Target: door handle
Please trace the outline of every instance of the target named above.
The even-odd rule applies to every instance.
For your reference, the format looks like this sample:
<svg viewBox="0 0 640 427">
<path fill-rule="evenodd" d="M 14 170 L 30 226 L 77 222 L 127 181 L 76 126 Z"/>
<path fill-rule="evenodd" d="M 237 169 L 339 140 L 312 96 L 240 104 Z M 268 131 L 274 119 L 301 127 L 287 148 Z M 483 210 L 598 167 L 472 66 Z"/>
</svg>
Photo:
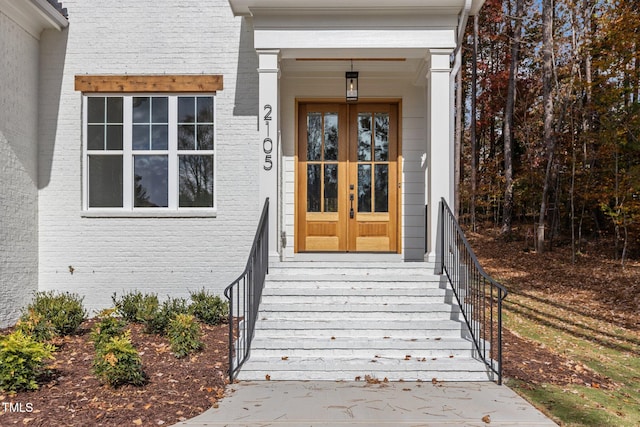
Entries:
<svg viewBox="0 0 640 427">
<path fill-rule="evenodd" d="M 351 193 L 349 198 L 350 200 L 350 218 L 353 219 L 354 217 L 354 210 L 353 205 L 354 199 L 354 195 L 355 194 Z"/>
</svg>

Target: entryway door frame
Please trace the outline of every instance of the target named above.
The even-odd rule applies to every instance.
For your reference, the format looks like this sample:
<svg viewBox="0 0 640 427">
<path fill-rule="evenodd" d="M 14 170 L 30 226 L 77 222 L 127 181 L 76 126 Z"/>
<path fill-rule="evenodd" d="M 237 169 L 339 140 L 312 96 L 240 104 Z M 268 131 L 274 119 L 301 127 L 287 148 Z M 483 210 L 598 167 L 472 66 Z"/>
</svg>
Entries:
<svg viewBox="0 0 640 427">
<path fill-rule="evenodd" d="M 295 237 L 294 252 L 350 252 L 354 253 L 383 252 L 400 254 L 402 250 L 402 192 L 401 188 L 402 176 L 402 104 L 401 99 L 364 99 L 357 103 L 347 103 L 342 99 L 296 99 L 295 112 L 295 187 L 294 192 L 295 206 L 294 223 Z M 339 137 L 342 143 L 338 145 L 340 159 L 346 159 L 346 167 L 339 169 L 338 181 L 342 184 L 342 191 L 338 193 L 339 212 L 323 213 L 308 213 L 306 195 L 306 171 L 301 170 L 300 165 L 306 162 L 307 153 L 301 152 L 306 144 L 305 132 L 306 126 L 306 114 L 301 114 L 302 109 L 306 111 L 309 106 L 315 106 L 318 111 L 337 112 L 340 120 L 346 122 L 339 126 Z M 388 214 L 368 213 L 359 215 L 357 207 L 358 199 L 356 193 L 354 202 L 350 200 L 350 194 L 357 192 L 357 188 L 347 188 L 347 184 L 357 181 L 357 168 L 354 164 L 357 156 L 357 143 L 353 142 L 358 136 L 357 122 L 358 109 L 367 108 L 375 112 L 388 111 L 390 119 L 388 188 L 389 194 L 389 202 Z M 311 218 L 321 220 L 313 225 L 317 228 L 331 229 L 343 235 L 339 242 L 329 237 L 325 238 L 331 249 L 327 249 L 322 245 L 307 244 L 307 221 Z M 376 231 L 384 228 L 388 228 L 384 237 L 374 237 Z M 375 233 L 369 238 L 358 233 L 368 229 Z M 355 218 L 350 217 L 349 208 L 353 202 L 355 206 Z M 384 242 L 388 239 L 388 247 Z M 321 237 L 317 242 L 323 242 Z"/>
</svg>

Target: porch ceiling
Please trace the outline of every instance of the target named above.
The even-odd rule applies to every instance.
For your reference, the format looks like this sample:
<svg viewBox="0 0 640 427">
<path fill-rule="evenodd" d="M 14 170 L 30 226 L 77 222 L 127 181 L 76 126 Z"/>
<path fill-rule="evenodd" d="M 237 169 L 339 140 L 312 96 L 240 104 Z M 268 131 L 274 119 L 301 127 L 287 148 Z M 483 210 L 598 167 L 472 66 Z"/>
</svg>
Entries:
<svg viewBox="0 0 640 427">
<path fill-rule="evenodd" d="M 258 14 L 269 14 L 306 13 L 311 14 L 332 12 L 337 13 L 344 13 L 355 12 L 360 13 L 391 12 L 395 13 L 399 12 L 404 13 L 415 11 L 440 14 L 459 14 L 465 6 L 466 0 L 395 0 L 391 2 L 387 0 L 325 0 L 321 2 L 315 0 L 228 0 L 235 16 L 250 16 Z M 485 0 L 471 0 L 471 14 L 476 14 Z"/>
</svg>

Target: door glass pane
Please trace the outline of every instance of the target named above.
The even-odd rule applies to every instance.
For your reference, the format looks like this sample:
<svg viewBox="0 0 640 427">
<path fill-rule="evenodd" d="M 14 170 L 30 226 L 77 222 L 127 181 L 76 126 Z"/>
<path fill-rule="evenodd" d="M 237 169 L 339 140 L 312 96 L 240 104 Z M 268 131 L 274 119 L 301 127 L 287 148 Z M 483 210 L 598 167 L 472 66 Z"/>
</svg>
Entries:
<svg viewBox="0 0 640 427">
<path fill-rule="evenodd" d="M 371 161 L 371 145 L 372 117 L 371 113 L 358 113 L 358 161 Z"/>
<path fill-rule="evenodd" d="M 119 97 L 107 97 L 107 123 L 123 123 L 123 98 Z"/>
<path fill-rule="evenodd" d="M 338 212 L 338 164 L 324 164 L 324 212 Z"/>
<path fill-rule="evenodd" d="M 139 155 L 134 157 L 134 194 L 135 198 L 134 203 L 134 207 L 168 207 L 168 157 L 161 155 Z"/>
<path fill-rule="evenodd" d="M 322 136 L 322 113 L 308 113 L 307 122 L 307 128 L 308 132 L 307 139 L 307 160 L 312 161 L 317 161 L 321 160 Z"/>
<path fill-rule="evenodd" d="M 366 165 L 360 164 L 362 165 L 358 165 L 358 212 L 371 212 L 371 165 L 367 164 Z"/>
<path fill-rule="evenodd" d="M 91 208 L 107 207 L 123 207 L 123 160 L 122 155 L 111 155 L 101 156 L 89 156 L 88 172 L 89 188 L 88 203 Z"/>
<path fill-rule="evenodd" d="M 153 123 L 168 123 L 168 97 L 153 97 L 152 100 L 152 119 Z"/>
<path fill-rule="evenodd" d="M 168 150 L 168 125 L 152 125 L 152 150 Z"/>
<path fill-rule="evenodd" d="M 326 113 L 325 115 L 324 132 L 325 136 L 324 155 L 324 160 L 331 160 L 335 161 L 338 160 L 338 113 Z"/>
<path fill-rule="evenodd" d="M 213 207 L 213 198 L 214 194 L 213 189 L 214 185 L 213 162 L 213 156 L 195 155 L 181 155 L 179 158 L 179 207 Z"/>
<path fill-rule="evenodd" d="M 376 113 L 375 118 L 375 161 L 388 161 L 389 157 L 388 135 L 389 125 L 389 115 L 386 113 Z"/>
<path fill-rule="evenodd" d="M 374 179 L 375 185 L 375 212 L 388 212 L 388 164 L 376 164 L 375 167 L 375 175 Z"/>
<path fill-rule="evenodd" d="M 311 164 L 307 166 L 307 212 L 321 212 L 321 168 L 319 164 Z"/>
</svg>

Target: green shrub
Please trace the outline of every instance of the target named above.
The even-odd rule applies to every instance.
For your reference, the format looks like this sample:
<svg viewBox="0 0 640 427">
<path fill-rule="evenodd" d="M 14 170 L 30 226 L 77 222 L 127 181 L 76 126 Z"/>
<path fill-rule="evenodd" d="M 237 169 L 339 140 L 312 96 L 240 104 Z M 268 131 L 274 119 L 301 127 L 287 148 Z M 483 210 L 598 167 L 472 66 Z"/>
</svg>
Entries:
<svg viewBox="0 0 640 427">
<path fill-rule="evenodd" d="M 75 333 L 84 320 L 87 318 L 87 313 L 82 304 L 83 298 L 76 294 L 68 293 L 57 293 L 52 290 L 47 292 L 37 292 L 33 300 L 27 308 L 26 315 L 32 311 L 46 321 L 50 322 L 56 334 L 61 335 L 69 335 Z"/>
<path fill-rule="evenodd" d="M 38 388 L 37 379 L 42 372 L 45 359 L 53 359 L 54 346 L 38 342 L 32 337 L 23 333 L 22 331 L 16 330 L 11 334 L 6 336 L 0 337 L 0 391 L 11 392 L 15 392 L 23 390 L 34 390 Z"/>
<path fill-rule="evenodd" d="M 147 317 L 144 322 L 148 333 L 165 334 L 167 330 L 170 321 L 175 318 L 176 315 L 188 313 L 189 308 L 187 302 L 184 298 L 169 298 L 163 302 L 161 306 Z"/>
<path fill-rule="evenodd" d="M 146 375 L 143 370 L 140 356 L 138 352 L 132 344 L 129 332 L 121 336 L 115 336 L 106 342 L 96 348 L 96 354 L 93 363 L 93 371 L 100 381 L 113 387 L 115 387 L 126 384 L 138 385 L 143 385 L 146 381 Z"/>
<path fill-rule="evenodd" d="M 189 293 L 193 302 L 190 306 L 190 312 L 203 322 L 207 324 L 214 325 L 227 321 L 229 310 L 228 302 L 223 300 L 218 296 L 210 294 L 206 290 L 202 289 L 201 291 Z"/>
<path fill-rule="evenodd" d="M 51 322 L 31 308 L 25 311 L 16 325 L 16 329 L 22 332 L 26 335 L 33 337 L 36 341 L 43 342 L 47 341 L 53 338 L 55 331 Z"/>
<path fill-rule="evenodd" d="M 169 322 L 167 333 L 172 351 L 177 358 L 182 358 L 194 351 L 200 350 L 203 346 L 201 339 L 202 333 L 199 325 L 193 315 L 189 314 L 179 314 Z"/>
<path fill-rule="evenodd" d="M 143 294 L 139 291 L 133 291 L 124 295 L 118 300 L 115 293 L 112 296 L 112 300 L 119 315 L 123 317 L 127 322 L 141 323 L 153 316 L 154 312 L 158 310 L 159 304 L 157 294 Z"/>
<path fill-rule="evenodd" d="M 114 337 L 122 336 L 124 333 L 124 329 L 126 325 L 126 322 L 116 316 L 115 308 L 110 309 L 106 309 L 100 312 L 98 316 L 99 320 L 92 329 L 90 337 L 93 342 L 96 349 L 108 342 Z"/>
</svg>

